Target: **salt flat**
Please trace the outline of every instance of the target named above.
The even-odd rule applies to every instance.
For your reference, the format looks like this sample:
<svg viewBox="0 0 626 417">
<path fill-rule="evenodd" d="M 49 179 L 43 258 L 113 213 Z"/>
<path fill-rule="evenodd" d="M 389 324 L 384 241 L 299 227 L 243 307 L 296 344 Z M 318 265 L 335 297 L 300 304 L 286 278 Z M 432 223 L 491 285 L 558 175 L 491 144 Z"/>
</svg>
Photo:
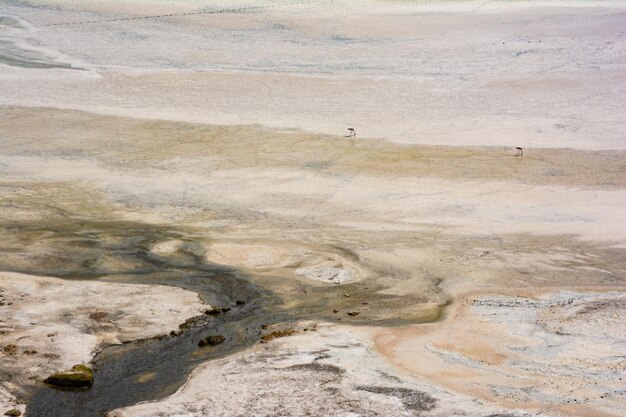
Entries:
<svg viewBox="0 0 626 417">
<path fill-rule="evenodd" d="M 362 137 L 384 137 L 396 141 L 445 145 L 496 145 L 598 149 L 624 149 L 624 125 L 618 109 L 623 109 L 624 83 L 623 3 L 619 2 L 535 2 L 448 2 L 444 5 L 415 2 L 342 2 L 337 5 L 314 3 L 257 2 L 238 13 L 217 12 L 241 6 L 241 2 L 205 5 L 192 1 L 148 3 L 126 2 L 117 6 L 78 2 L 57 2 L 68 7 L 52 8 L 20 7 L 20 2 L 8 2 L 0 12 L 27 20 L 26 28 L 16 24 L 4 29 L 7 46 L 42 55 L 39 61 L 81 69 L 73 72 L 33 71 L 23 65 L 2 70 L 0 103 L 37 106 L 46 105 L 124 115 L 225 124 L 261 123 L 270 126 L 336 134 L 353 124 Z M 153 18 L 168 11 L 173 17 Z M 206 14 L 175 15 L 194 12 Z"/>
<path fill-rule="evenodd" d="M 0 5 L 0 265 L 3 289 L 0 310 L 0 412 L 16 407 L 30 416 L 235 416 L 240 415 L 389 416 L 618 416 L 625 407 L 623 362 L 626 195 L 624 97 L 626 5 L 621 1 L 531 2 L 479 1 L 425 2 L 253 2 L 12 0 Z M 92 389 L 79 392 L 57 391 L 43 384 L 41 375 L 66 368 L 75 362 L 91 362 L 96 376 Z M 67 328 L 67 338 L 48 344 L 47 327 Z M 197 346 L 201 337 L 224 335 L 218 346 Z M 91 308 L 112 319 L 92 323 Z M 81 352 L 70 340 L 87 333 Z"/>
</svg>

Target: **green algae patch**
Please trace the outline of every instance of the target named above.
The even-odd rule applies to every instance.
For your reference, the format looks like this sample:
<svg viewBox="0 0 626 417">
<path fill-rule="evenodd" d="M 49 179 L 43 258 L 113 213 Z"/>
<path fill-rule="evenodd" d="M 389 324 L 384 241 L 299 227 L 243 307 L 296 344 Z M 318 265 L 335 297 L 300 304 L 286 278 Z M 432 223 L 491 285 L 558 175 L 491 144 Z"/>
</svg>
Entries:
<svg viewBox="0 0 626 417">
<path fill-rule="evenodd" d="M 93 370 L 89 366 L 79 364 L 72 367 L 69 371 L 65 371 L 53 374 L 44 380 L 45 383 L 56 387 L 73 388 L 87 388 L 92 386 L 94 378 Z"/>
</svg>

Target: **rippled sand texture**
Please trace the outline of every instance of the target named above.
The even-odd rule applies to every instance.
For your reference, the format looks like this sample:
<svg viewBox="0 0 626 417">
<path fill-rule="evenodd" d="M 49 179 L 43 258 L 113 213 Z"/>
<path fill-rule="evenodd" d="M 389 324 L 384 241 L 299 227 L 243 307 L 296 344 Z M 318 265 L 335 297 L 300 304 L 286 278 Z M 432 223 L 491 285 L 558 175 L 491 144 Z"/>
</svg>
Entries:
<svg viewBox="0 0 626 417">
<path fill-rule="evenodd" d="M 242 2 L 224 2 L 209 7 L 194 1 L 168 2 L 41 2 L 55 7 L 23 7 L 18 0 L 3 4 L 0 13 L 20 16 L 33 27 L 2 29 L 4 60 L 16 60 L 16 67 L 2 69 L 0 104 L 51 105 L 99 112 L 224 124 L 253 123 L 327 133 L 341 133 L 351 124 L 361 137 L 383 137 L 408 143 L 495 145 L 605 149 L 624 148 L 623 104 L 625 95 L 623 28 L 626 22 L 621 2 L 570 2 L 537 2 L 530 8 L 519 2 L 390 2 L 360 2 L 320 3 L 254 2 L 252 7 L 235 13 L 219 12 L 246 4 Z M 69 73 L 25 71 L 24 67 L 44 63 L 83 69 Z"/>
<path fill-rule="evenodd" d="M 453 317 L 440 326 L 426 325 L 401 331 L 382 331 L 376 338 L 378 347 L 395 361 L 413 372 L 457 391 L 509 407 L 516 407 L 548 414 L 585 416 L 618 415 L 623 405 L 624 385 L 623 356 L 613 354 L 622 350 L 624 342 L 623 327 L 625 301 L 623 292 L 568 291 L 550 292 L 539 295 L 530 290 L 526 296 L 489 295 L 471 296 L 464 299 Z"/>
<path fill-rule="evenodd" d="M 626 6 L 620 2 L 336 2 L 328 3 L 154 1 L 95 2 L 10 0 L 0 6 L 0 413 L 16 407 L 30 416 L 276 416 L 620 416 L 626 407 L 624 292 L 626 288 L 626 129 L 623 121 Z M 96 372 L 93 389 L 78 394 L 52 390 L 41 383 L 45 374 L 91 360 Z M 226 336 L 220 346 L 199 347 L 198 339 L 216 333 Z M 227 307 L 226 311 L 203 313 L 209 306 Z M 357 138 L 346 137 L 348 126 L 357 129 Z M 516 156 L 515 146 L 524 146 L 524 156 Z"/>
</svg>

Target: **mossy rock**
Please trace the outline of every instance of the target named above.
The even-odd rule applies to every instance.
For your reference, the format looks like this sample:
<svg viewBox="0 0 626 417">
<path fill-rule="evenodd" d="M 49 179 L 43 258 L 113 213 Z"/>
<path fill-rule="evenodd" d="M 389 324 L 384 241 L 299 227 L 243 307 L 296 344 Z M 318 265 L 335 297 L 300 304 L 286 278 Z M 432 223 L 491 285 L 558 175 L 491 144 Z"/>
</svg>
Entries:
<svg viewBox="0 0 626 417">
<path fill-rule="evenodd" d="M 207 309 L 204 313 L 207 315 L 217 315 L 222 313 L 222 309 L 220 307 L 216 307 L 216 308 Z"/>
<path fill-rule="evenodd" d="M 221 335 L 211 335 L 213 336 L 208 336 L 199 341 L 198 344 L 200 346 L 215 346 L 220 344 L 224 342 L 225 341 L 225 337 Z"/>
<path fill-rule="evenodd" d="M 65 371 L 53 374 L 43 381 L 48 384 L 59 387 L 77 388 L 92 387 L 94 376 L 92 369 L 85 365 L 74 365 L 69 371 Z"/>
</svg>

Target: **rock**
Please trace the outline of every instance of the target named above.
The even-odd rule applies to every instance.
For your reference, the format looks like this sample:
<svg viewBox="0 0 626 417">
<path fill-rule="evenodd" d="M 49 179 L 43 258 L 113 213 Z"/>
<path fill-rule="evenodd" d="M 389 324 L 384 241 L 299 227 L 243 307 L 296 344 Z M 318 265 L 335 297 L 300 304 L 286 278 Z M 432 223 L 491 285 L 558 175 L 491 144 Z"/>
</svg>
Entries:
<svg viewBox="0 0 626 417">
<path fill-rule="evenodd" d="M 236 303 L 236 305 L 241 306 L 246 304 L 247 303 L 243 300 L 237 300 Z"/>
<path fill-rule="evenodd" d="M 205 310 L 204 314 L 209 315 L 217 315 L 223 313 L 225 313 L 231 310 L 229 307 L 212 307 L 212 308 Z"/>
<path fill-rule="evenodd" d="M 44 382 L 50 385 L 61 387 L 70 387 L 74 388 L 91 387 L 93 383 L 94 377 L 92 369 L 88 366 L 79 364 L 72 367 L 69 371 L 65 371 L 53 374 L 44 380 Z"/>
<path fill-rule="evenodd" d="M 346 313 L 350 316 L 358 316 L 360 313 L 357 311 L 354 311 Z"/>
<path fill-rule="evenodd" d="M 6 416 L 14 417 L 18 417 L 21 416 L 21 411 L 17 409 L 12 409 L 7 411 L 3 414 Z"/>
<path fill-rule="evenodd" d="M 94 312 L 92 312 L 89 316 L 89 318 L 96 321 L 101 320 L 107 317 L 108 315 L 108 313 L 104 311 L 98 310 Z"/>
<path fill-rule="evenodd" d="M 334 314 L 335 312 L 335 314 L 339 312 L 339 310 L 338 309 L 334 309 L 333 312 Z"/>
<path fill-rule="evenodd" d="M 225 341 L 225 337 L 221 335 L 212 335 L 204 338 L 198 342 L 198 346 L 215 346 L 220 344 L 224 342 Z"/>
<path fill-rule="evenodd" d="M 6 355 L 7 354 L 9 356 L 15 355 L 17 352 L 17 345 L 13 344 L 7 344 L 9 345 L 5 345 L 2 349 Z"/>
<path fill-rule="evenodd" d="M 278 330 L 280 331 L 275 331 L 266 335 L 262 336 L 260 343 L 266 343 L 276 338 L 278 338 L 290 336 L 297 333 L 297 331 L 295 330 Z"/>
<path fill-rule="evenodd" d="M 200 317 L 195 316 L 188 319 L 183 323 L 179 325 L 179 331 L 181 332 L 185 330 L 186 329 L 197 326 L 200 321 Z"/>
<path fill-rule="evenodd" d="M 352 270 L 343 266 L 342 263 L 337 263 L 332 266 L 328 265 L 306 266 L 295 270 L 296 274 L 312 280 L 327 282 L 332 282 L 335 284 L 340 284 L 353 281 L 356 279 L 355 274 Z"/>
</svg>

